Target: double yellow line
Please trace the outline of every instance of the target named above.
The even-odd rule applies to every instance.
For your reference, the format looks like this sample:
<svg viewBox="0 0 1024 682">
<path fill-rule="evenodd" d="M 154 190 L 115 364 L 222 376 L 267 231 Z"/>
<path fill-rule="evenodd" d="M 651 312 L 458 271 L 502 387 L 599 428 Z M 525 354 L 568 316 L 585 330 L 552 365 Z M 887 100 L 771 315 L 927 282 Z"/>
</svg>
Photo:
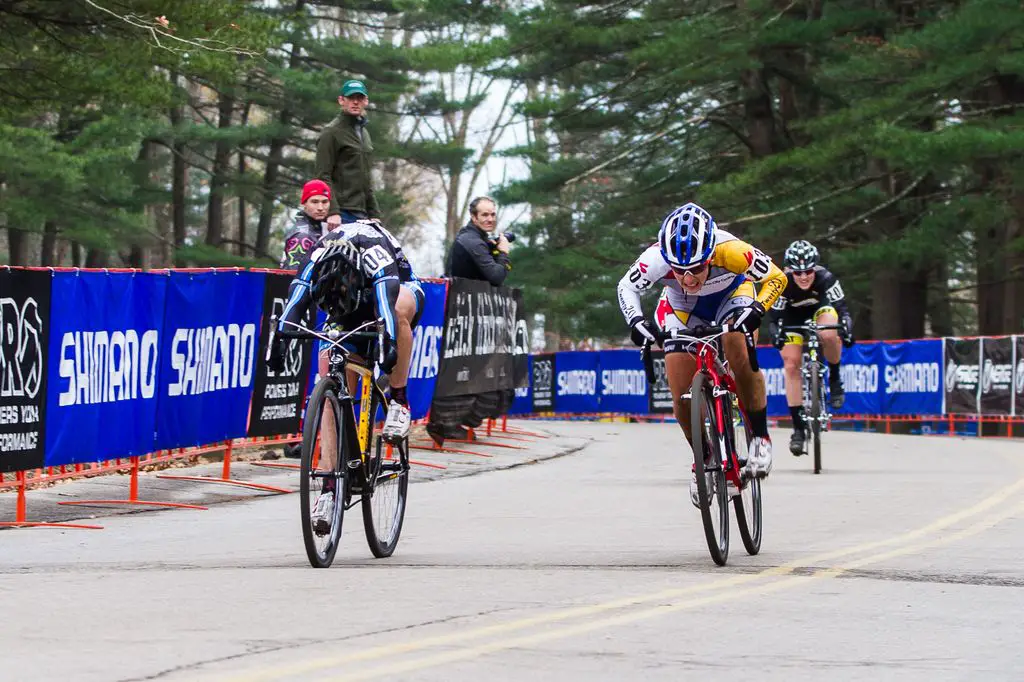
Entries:
<svg viewBox="0 0 1024 682">
<path fill-rule="evenodd" d="M 232 682 L 267 682 L 324 669 L 344 669 L 352 664 L 385 659 L 383 665 L 359 671 L 346 672 L 332 679 L 351 681 L 373 679 L 475 658 L 500 651 L 557 640 L 701 606 L 771 593 L 817 580 L 834 578 L 847 571 L 976 535 L 1024 511 L 1024 501 L 1008 504 L 963 529 L 937 537 L 930 536 L 991 510 L 1024 491 L 1024 477 L 973 505 L 916 529 L 885 539 L 820 554 L 751 574 L 732 576 L 684 588 L 677 588 L 585 606 L 569 608 L 499 624 L 417 639 L 403 643 L 386 644 L 348 654 L 303 661 L 231 678 Z M 515 632 L 568 621 L 574 621 L 625 609 L 629 610 L 600 618 L 562 624 L 546 630 L 510 638 L 503 637 Z M 453 645 L 460 648 L 405 660 L 394 660 L 404 654 Z M 836 566 L 820 565 L 845 557 L 895 546 Z M 812 569 L 809 575 L 791 575 L 798 569 Z M 488 638 L 493 640 L 469 647 L 463 645 Z M 642 609 L 630 609 L 653 602 L 658 604 Z"/>
</svg>

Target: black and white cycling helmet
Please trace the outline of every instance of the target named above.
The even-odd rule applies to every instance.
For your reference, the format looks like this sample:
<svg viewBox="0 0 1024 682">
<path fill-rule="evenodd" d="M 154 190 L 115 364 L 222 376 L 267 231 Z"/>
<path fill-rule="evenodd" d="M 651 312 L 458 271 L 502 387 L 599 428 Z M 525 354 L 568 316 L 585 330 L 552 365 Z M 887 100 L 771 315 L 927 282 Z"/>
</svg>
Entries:
<svg viewBox="0 0 1024 682">
<path fill-rule="evenodd" d="M 366 279 L 362 270 L 361 254 L 358 248 L 346 240 L 338 240 L 321 247 L 319 254 L 314 252 L 312 258 L 315 262 L 314 269 L 311 275 L 311 294 L 315 304 L 333 319 L 341 318 L 354 312 L 368 299 Z"/>
<path fill-rule="evenodd" d="M 806 240 L 797 240 L 790 244 L 785 253 L 784 258 L 784 262 L 791 270 L 799 272 L 808 271 L 812 269 L 817 265 L 819 258 L 819 253 L 816 247 Z"/>
</svg>

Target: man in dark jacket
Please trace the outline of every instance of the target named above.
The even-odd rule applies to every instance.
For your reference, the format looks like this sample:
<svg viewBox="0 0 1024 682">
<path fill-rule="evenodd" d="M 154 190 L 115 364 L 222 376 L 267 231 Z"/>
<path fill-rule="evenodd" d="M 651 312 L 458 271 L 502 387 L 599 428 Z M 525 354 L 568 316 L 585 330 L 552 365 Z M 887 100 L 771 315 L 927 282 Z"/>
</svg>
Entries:
<svg viewBox="0 0 1024 682">
<path fill-rule="evenodd" d="M 488 197 L 477 197 L 470 204 L 470 222 L 459 231 L 449 253 L 446 271 L 449 276 L 487 281 L 494 286 L 501 286 L 511 268 L 509 257 L 510 243 L 503 234 L 494 243 L 488 237 L 488 233 L 494 229 L 496 222 L 496 203 Z"/>
<path fill-rule="evenodd" d="M 372 190 L 371 169 L 372 142 L 366 127 L 365 111 L 369 101 L 365 85 L 356 79 L 344 82 L 338 101 L 342 109 L 341 113 L 322 130 L 318 141 L 315 168 L 316 176 L 330 185 L 332 192 L 327 222 L 331 230 L 344 222 L 354 222 L 359 219 L 380 218 L 379 206 Z"/>
</svg>

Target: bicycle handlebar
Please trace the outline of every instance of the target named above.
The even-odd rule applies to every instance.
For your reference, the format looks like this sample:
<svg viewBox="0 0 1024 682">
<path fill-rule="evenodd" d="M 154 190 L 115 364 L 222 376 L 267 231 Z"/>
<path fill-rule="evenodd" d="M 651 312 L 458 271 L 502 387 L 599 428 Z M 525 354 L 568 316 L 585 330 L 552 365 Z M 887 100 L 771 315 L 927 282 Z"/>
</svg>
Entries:
<svg viewBox="0 0 1024 682">
<path fill-rule="evenodd" d="M 745 339 L 748 357 L 752 369 L 755 373 L 760 370 L 756 350 L 756 345 L 753 334 L 749 332 L 742 332 L 727 322 L 719 325 L 702 326 L 694 329 L 682 330 L 673 330 L 669 332 L 657 332 L 657 345 L 663 345 L 666 340 L 675 339 L 689 339 L 695 342 L 700 342 L 709 337 L 715 337 L 734 332 L 742 333 Z M 648 382 L 652 384 L 656 381 L 651 353 L 653 342 L 649 341 L 641 347 L 641 356 Z"/>
<path fill-rule="evenodd" d="M 844 324 L 839 323 L 837 324 L 816 324 L 812 325 L 808 324 L 796 325 L 785 325 L 780 328 L 780 332 L 793 332 L 816 331 L 825 331 L 829 330 L 844 331 L 846 328 Z"/>
</svg>

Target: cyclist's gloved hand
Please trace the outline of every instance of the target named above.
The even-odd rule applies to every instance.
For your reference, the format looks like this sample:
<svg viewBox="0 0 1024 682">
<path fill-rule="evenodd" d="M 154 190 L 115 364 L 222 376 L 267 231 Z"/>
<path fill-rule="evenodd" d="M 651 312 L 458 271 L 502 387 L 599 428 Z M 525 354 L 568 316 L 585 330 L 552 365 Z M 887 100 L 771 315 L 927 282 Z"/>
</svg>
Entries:
<svg viewBox="0 0 1024 682">
<path fill-rule="evenodd" d="M 382 373 L 387 374 L 391 374 L 398 361 L 397 342 L 385 333 L 382 338 L 382 342 L 379 353 L 379 363 Z"/>
<path fill-rule="evenodd" d="M 658 336 L 647 321 L 641 318 L 631 324 L 631 339 L 635 345 L 642 346 L 646 343 L 651 343 L 653 344 L 657 342 Z"/>
<path fill-rule="evenodd" d="M 734 330 L 746 333 L 751 333 L 755 331 L 760 327 L 761 321 L 765 313 L 765 307 L 759 302 L 755 301 L 750 305 L 742 309 L 733 321 L 733 325 Z"/>
<path fill-rule="evenodd" d="M 849 348 L 853 346 L 855 342 L 854 336 L 852 330 L 852 321 L 845 319 L 844 322 L 844 328 L 842 331 L 842 342 L 844 347 Z"/>
<path fill-rule="evenodd" d="M 268 369 L 274 373 L 279 374 L 283 372 L 285 367 L 285 357 L 287 345 L 287 340 L 275 334 L 268 347 L 268 353 L 266 361 Z"/>
</svg>

